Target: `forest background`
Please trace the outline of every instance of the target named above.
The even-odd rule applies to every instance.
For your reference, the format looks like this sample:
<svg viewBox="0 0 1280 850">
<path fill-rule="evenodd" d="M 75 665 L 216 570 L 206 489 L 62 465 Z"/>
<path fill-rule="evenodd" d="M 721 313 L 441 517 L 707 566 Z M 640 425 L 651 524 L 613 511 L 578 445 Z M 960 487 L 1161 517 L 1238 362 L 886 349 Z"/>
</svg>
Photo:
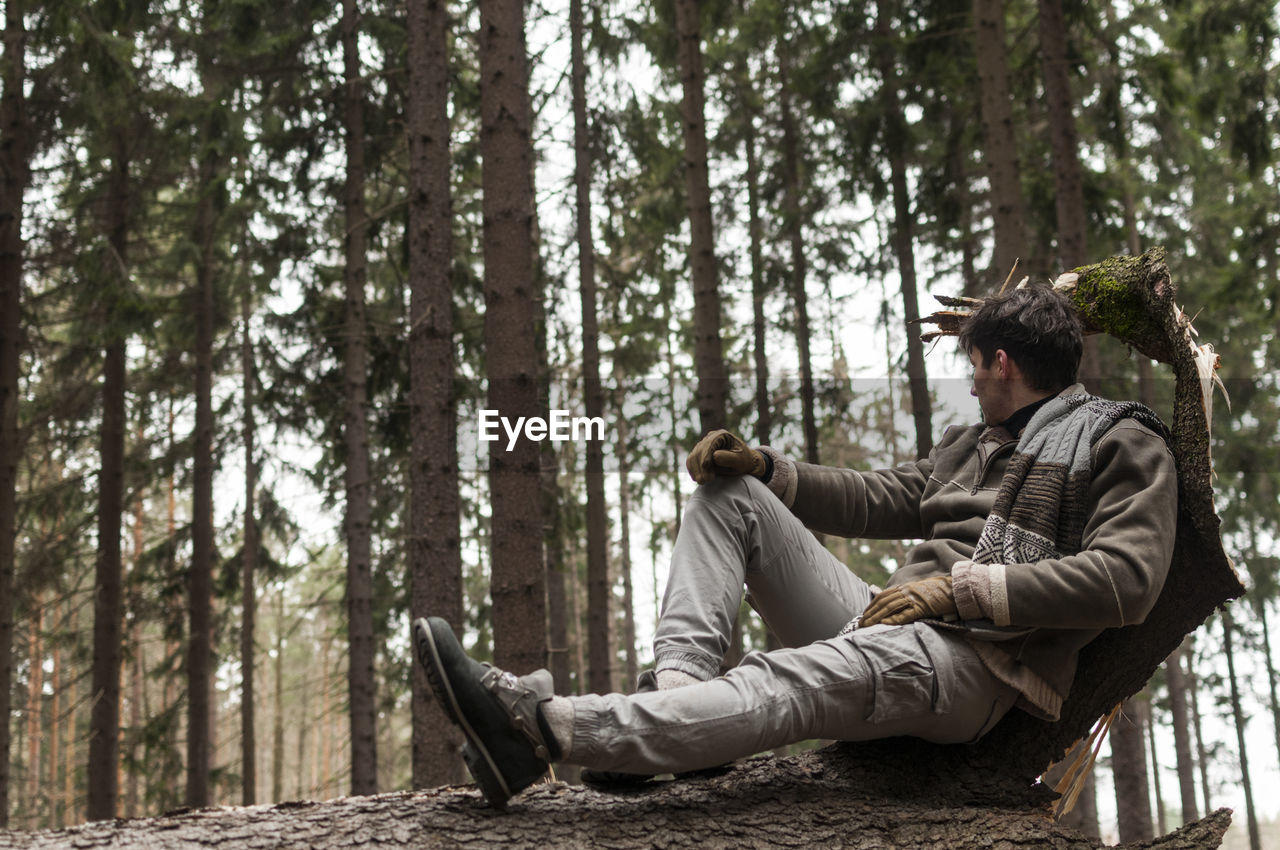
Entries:
<svg viewBox="0 0 1280 850">
<path fill-rule="evenodd" d="M 912 321 L 935 294 L 987 294 L 1011 273 L 1045 280 L 1082 263 L 1160 245 L 1203 340 L 1217 345 L 1232 406 L 1215 406 L 1213 447 L 1225 543 L 1250 592 L 1195 633 L 1125 710 L 1076 817 L 1084 830 L 1124 839 L 1166 831 L 1221 804 L 1235 806 L 1238 841 L 1259 848 L 1280 801 L 1280 711 L 1268 620 L 1277 610 L 1277 293 L 1280 286 L 1276 9 L 1250 0 L 1092 4 L 1062 0 L 878 0 L 872 4 L 754 0 L 564 3 L 313 0 L 68 0 L 7 3 L 0 86 L 0 696 L 0 824 L 28 830 L 207 804 L 318 798 L 461 781 L 456 738 L 427 698 L 406 642 L 410 615 L 446 615 L 476 654 L 517 670 L 550 665 L 561 693 L 629 689 L 643 663 L 681 505 L 691 491 L 682 460 L 701 432 L 721 426 L 818 462 L 871 469 L 924 454 L 946 424 L 976 419 L 963 366 L 946 340 L 927 353 Z M 1091 389 L 1167 410 L 1171 380 L 1135 354 L 1100 340 L 1082 368 Z M 479 410 L 543 418 L 551 408 L 605 420 L 605 440 L 480 442 Z M 901 543 L 826 541 L 867 580 L 882 580 L 905 548 Z M 772 645 L 766 628 L 744 608 L 736 653 Z"/>
</svg>

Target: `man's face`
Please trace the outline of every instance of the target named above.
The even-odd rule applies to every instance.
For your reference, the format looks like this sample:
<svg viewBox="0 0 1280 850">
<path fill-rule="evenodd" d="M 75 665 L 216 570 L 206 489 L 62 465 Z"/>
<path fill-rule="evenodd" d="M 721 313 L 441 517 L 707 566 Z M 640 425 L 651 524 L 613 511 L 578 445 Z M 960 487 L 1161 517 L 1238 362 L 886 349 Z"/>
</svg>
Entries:
<svg viewBox="0 0 1280 850">
<path fill-rule="evenodd" d="M 983 422 L 992 425 L 1002 422 L 1016 411 L 1011 409 L 1010 384 L 1001 373 L 1001 350 L 994 354 L 990 363 L 984 363 L 982 353 L 976 348 L 970 348 L 968 355 L 973 368 L 972 375 L 971 395 L 977 398 L 982 412 Z M 1007 354 L 1003 359 L 1007 363 Z"/>
</svg>

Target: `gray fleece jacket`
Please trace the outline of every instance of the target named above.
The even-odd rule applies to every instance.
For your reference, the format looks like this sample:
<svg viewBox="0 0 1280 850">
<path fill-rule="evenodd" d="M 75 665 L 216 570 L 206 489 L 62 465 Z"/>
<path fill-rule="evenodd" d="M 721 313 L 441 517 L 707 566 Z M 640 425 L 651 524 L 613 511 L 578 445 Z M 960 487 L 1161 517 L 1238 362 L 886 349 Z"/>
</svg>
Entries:
<svg viewBox="0 0 1280 850">
<path fill-rule="evenodd" d="M 865 472 L 799 463 L 766 448 L 775 465 L 769 486 L 807 527 L 819 532 L 849 537 L 919 540 L 887 583 L 891 586 L 935 575 L 951 575 L 961 622 L 934 626 L 962 629 L 994 675 L 1020 690 L 1020 707 L 1046 719 L 1056 719 L 1075 675 L 1077 651 L 1105 629 L 1141 623 L 1156 601 L 1170 565 L 1176 529 L 1177 484 L 1172 456 L 1163 438 L 1132 419 L 1123 419 L 1092 444 L 1089 514 L 1078 553 L 1021 564 L 977 564 L 971 559 L 1018 438 L 999 427 L 950 427 L 927 459 L 885 470 Z M 1084 392 L 1076 384 L 1060 395 Z"/>
</svg>

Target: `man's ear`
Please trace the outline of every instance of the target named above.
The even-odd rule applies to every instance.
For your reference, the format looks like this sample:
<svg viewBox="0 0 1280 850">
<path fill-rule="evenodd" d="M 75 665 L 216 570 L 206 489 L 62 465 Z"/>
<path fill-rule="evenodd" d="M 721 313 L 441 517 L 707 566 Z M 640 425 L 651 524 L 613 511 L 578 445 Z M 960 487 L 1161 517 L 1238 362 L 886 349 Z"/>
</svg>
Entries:
<svg viewBox="0 0 1280 850">
<path fill-rule="evenodd" d="M 1007 379 L 1011 377 L 1011 368 L 1013 364 L 1006 351 L 1002 349 L 997 349 L 994 355 L 992 366 L 996 372 L 997 376 L 1002 379 Z"/>
<path fill-rule="evenodd" d="M 1007 380 L 1015 380 L 1023 377 L 1023 373 L 1017 362 L 1010 357 L 1006 351 L 1002 349 L 998 349 L 995 356 L 995 365 L 999 378 Z"/>
</svg>

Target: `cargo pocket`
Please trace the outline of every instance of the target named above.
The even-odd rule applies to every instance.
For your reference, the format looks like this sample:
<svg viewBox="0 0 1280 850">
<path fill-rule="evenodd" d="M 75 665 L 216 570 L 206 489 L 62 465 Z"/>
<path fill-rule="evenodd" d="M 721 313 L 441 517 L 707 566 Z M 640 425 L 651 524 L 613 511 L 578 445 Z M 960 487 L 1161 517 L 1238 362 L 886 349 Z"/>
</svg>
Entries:
<svg viewBox="0 0 1280 850">
<path fill-rule="evenodd" d="M 949 666 L 950 658 L 942 638 L 930 628 L 918 622 L 900 627 L 889 627 L 882 631 L 873 627 L 868 632 L 856 633 L 854 644 L 871 670 L 874 691 L 865 720 L 871 723 L 900 720 L 927 714 L 941 714 L 950 711 L 953 671 Z"/>
</svg>

